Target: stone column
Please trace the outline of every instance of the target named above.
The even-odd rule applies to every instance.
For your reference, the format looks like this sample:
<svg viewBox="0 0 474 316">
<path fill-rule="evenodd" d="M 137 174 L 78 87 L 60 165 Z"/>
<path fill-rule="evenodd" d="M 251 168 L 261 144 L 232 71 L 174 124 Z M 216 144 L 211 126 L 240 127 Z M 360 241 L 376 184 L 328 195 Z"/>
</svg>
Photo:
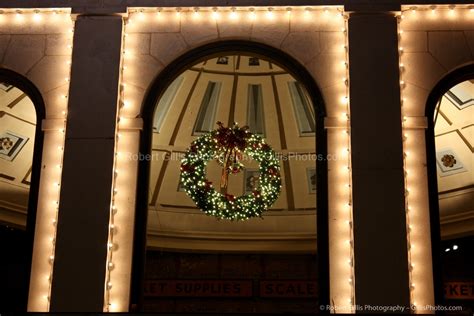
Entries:
<svg viewBox="0 0 474 316">
<path fill-rule="evenodd" d="M 58 221 L 50 308 L 50 312 L 102 312 L 103 308 L 108 233 L 114 153 L 122 29 L 122 18 L 118 16 L 92 16 L 82 15 L 77 18 L 75 27 L 66 137 Z"/>
<path fill-rule="evenodd" d="M 393 12 L 371 12 L 355 11 L 349 17 L 350 83 L 351 133 L 353 192 L 354 245 L 355 259 L 355 292 L 357 305 L 410 306 L 407 252 L 407 246 L 402 137 L 401 122 L 397 21 Z"/>
</svg>

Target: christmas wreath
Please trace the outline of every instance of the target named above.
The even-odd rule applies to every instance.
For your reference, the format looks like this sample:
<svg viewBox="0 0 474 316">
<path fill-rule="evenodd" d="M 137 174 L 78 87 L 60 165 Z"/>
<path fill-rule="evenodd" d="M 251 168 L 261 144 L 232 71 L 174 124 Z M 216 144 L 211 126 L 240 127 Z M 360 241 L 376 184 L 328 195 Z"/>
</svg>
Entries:
<svg viewBox="0 0 474 316">
<path fill-rule="evenodd" d="M 224 127 L 222 123 L 217 122 L 218 128 L 197 138 L 189 147 L 181 163 L 181 181 L 185 191 L 203 212 L 221 219 L 236 220 L 246 220 L 253 217 L 261 217 L 263 212 L 275 202 L 279 195 L 281 187 L 280 167 L 279 162 L 274 152 L 261 136 L 251 133 L 247 127 L 239 127 L 237 123 L 230 127 Z M 258 186 L 253 188 L 252 192 L 238 197 L 227 193 L 228 175 L 240 172 L 243 168 L 242 160 L 245 155 L 253 159 L 259 163 L 259 175 Z M 206 177 L 206 164 L 214 158 L 222 167 L 222 174 L 220 184 L 220 193 L 215 189 L 212 183 Z"/>
</svg>

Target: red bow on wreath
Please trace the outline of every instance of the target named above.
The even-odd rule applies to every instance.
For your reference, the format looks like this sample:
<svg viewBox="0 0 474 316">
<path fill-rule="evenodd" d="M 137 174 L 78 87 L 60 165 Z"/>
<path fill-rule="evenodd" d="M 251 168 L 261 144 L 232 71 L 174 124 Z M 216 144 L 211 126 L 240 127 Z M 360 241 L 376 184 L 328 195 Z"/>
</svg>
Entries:
<svg viewBox="0 0 474 316">
<path fill-rule="evenodd" d="M 227 192 L 228 178 L 229 173 L 237 174 L 242 168 L 242 164 L 238 161 L 242 159 L 242 153 L 245 149 L 247 144 L 247 139 L 250 135 L 248 131 L 248 126 L 241 127 L 240 128 L 236 122 L 232 128 L 224 127 L 223 123 L 218 121 L 217 123 L 218 127 L 217 131 L 214 136 L 217 142 L 218 151 L 218 155 L 221 159 L 220 163 L 223 166 L 220 187 L 221 185 L 221 192 L 223 193 Z"/>
</svg>

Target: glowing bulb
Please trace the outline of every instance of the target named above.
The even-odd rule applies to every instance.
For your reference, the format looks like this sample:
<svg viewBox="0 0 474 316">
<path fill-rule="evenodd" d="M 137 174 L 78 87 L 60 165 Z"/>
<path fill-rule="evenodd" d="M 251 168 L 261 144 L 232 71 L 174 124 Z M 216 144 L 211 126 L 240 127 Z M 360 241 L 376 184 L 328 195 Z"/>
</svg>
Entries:
<svg viewBox="0 0 474 316">
<path fill-rule="evenodd" d="M 236 20 L 238 17 L 237 13 L 235 9 L 236 8 L 232 8 L 230 15 L 230 17 L 232 20 Z"/>
<path fill-rule="evenodd" d="M 18 22 L 23 22 L 24 18 L 22 13 L 23 12 L 19 10 L 17 11 L 16 12 L 15 17 Z"/>
<path fill-rule="evenodd" d="M 213 19 L 217 20 L 219 17 L 219 11 L 218 13 L 217 8 L 214 8 L 212 14 Z"/>
<path fill-rule="evenodd" d="M 268 10 L 266 14 L 267 18 L 271 20 L 273 20 L 274 17 L 273 8 L 268 8 Z"/>
<path fill-rule="evenodd" d="M 256 19 L 256 14 L 253 8 L 251 8 L 249 13 L 249 17 L 252 21 Z"/>
<path fill-rule="evenodd" d="M 193 14 L 193 18 L 198 19 L 200 17 L 199 14 L 199 8 L 196 7 L 194 10 Z"/>
<path fill-rule="evenodd" d="M 310 8 L 305 8 L 304 13 L 304 17 L 305 19 L 309 19 L 311 17 L 311 13 Z"/>
<path fill-rule="evenodd" d="M 38 22 L 42 20 L 42 17 L 39 11 L 40 10 L 36 10 L 34 11 L 33 20 L 36 22 Z"/>
</svg>

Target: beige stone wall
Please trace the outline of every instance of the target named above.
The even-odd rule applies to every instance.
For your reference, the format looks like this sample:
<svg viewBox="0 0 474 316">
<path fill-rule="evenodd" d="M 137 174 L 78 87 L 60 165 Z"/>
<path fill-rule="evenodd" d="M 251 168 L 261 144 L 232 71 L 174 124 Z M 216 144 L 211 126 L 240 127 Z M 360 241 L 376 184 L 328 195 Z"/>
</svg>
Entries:
<svg viewBox="0 0 474 316">
<path fill-rule="evenodd" d="M 47 311 L 49 307 L 49 301 L 52 271 L 52 260 L 54 260 L 54 246 L 53 241 L 56 235 L 56 222 L 59 202 L 59 198 L 68 97 L 73 31 L 73 23 L 69 10 L 25 10 L 20 12 L 12 10 L 0 14 L 0 67 L 14 71 L 30 80 L 39 90 L 45 103 L 46 119 L 42 122 L 38 122 L 45 132 L 44 136 L 40 183 L 37 210 L 32 268 L 28 307 L 29 311 Z"/>
<path fill-rule="evenodd" d="M 13 11 L 0 15 L 0 67 L 14 71 L 30 80 L 40 91 L 45 103 L 47 118 L 64 118 L 63 112 L 67 107 L 67 101 L 64 97 L 68 92 L 69 83 L 66 79 L 69 75 L 69 71 L 72 48 L 72 34 L 73 23 L 67 9 L 55 14 L 50 10 L 35 14 L 31 11 L 26 11 L 20 15 Z M 23 226 L 26 222 L 26 214 L 27 194 L 22 199 L 20 208 L 8 216 L 4 211 L 0 216 L 3 220 Z M 21 157 L 26 163 L 31 165 L 32 155 L 28 157 Z M 32 134 L 30 144 L 33 144 L 34 136 Z"/>
<path fill-rule="evenodd" d="M 456 69 L 474 63 L 474 13 L 468 8 L 451 9 L 444 7 L 432 11 L 429 7 L 415 12 L 411 10 L 406 11 L 400 24 L 402 32 L 400 38 L 400 45 L 403 50 L 401 54 L 401 61 L 403 65 L 401 75 L 405 84 L 402 95 L 404 99 L 403 114 L 409 117 L 424 117 L 426 109 L 428 95 L 432 92 L 436 84 L 448 74 Z M 457 196 L 442 196 L 440 202 L 442 236 L 455 235 L 466 230 L 465 224 L 455 229 L 452 222 L 462 222 L 471 217 L 467 214 L 452 216 L 443 216 L 452 213 L 451 206 L 457 203 L 451 200 Z M 419 138 L 417 146 L 421 152 L 420 165 L 426 174 L 425 160 L 424 130 L 412 131 L 412 134 L 416 133 Z M 427 120 L 433 120 L 429 116 Z"/>
<path fill-rule="evenodd" d="M 234 39 L 245 40 L 265 44 L 281 50 L 298 60 L 311 74 L 322 92 L 326 108 L 328 133 L 328 153 L 338 158 L 328 162 L 329 192 L 329 216 L 331 276 L 331 302 L 339 306 L 339 311 L 351 312 L 354 301 L 352 284 L 348 280 L 354 279 L 351 265 L 341 264 L 352 260 L 352 243 L 347 243 L 352 237 L 351 226 L 346 223 L 351 222 L 351 182 L 349 156 L 349 113 L 346 100 L 348 95 L 347 74 L 346 22 L 340 7 L 313 7 L 309 12 L 300 7 L 288 14 L 286 7 L 276 8 L 270 12 L 265 8 L 257 9 L 253 15 L 249 8 L 239 7 L 233 17 L 230 8 L 213 13 L 211 8 L 203 8 L 200 13 L 195 13 L 193 8 L 184 8 L 178 13 L 172 8 L 159 13 L 154 9 L 145 10 L 129 8 L 128 20 L 125 29 L 122 84 L 124 85 L 122 100 L 126 106 L 119 111 L 122 118 L 133 118 L 139 116 L 144 100 L 145 93 L 159 73 L 174 60 L 192 49 L 210 43 Z M 138 141 L 138 134 L 127 133 L 125 142 Z M 135 171 L 130 166 L 127 170 L 131 177 Z M 129 215 L 124 221 L 133 221 L 133 215 Z M 133 214 L 134 208 L 124 210 L 129 214 Z M 127 193 L 133 199 L 133 193 Z"/>
<path fill-rule="evenodd" d="M 131 13 L 125 29 L 127 34 L 125 41 L 125 48 L 126 52 L 130 51 L 129 60 L 125 54 L 124 65 L 133 64 L 133 69 L 127 69 L 124 73 L 124 82 L 134 85 L 126 88 L 125 99 L 140 103 L 132 105 L 135 112 L 129 112 L 129 116 L 138 115 L 145 92 L 149 87 L 154 78 L 171 62 L 192 49 L 208 43 L 234 39 L 247 40 L 266 44 L 281 50 L 298 60 L 309 70 L 322 91 L 328 112 L 328 116 L 336 116 L 336 109 L 339 104 L 338 94 L 345 90 L 343 79 L 345 75 L 345 69 L 342 64 L 344 57 L 344 34 L 341 30 L 344 26 L 344 21 L 337 10 L 333 9 L 327 13 L 317 12 L 311 20 L 306 20 L 301 12 L 292 13 L 291 20 L 285 11 L 273 13 L 275 17 L 271 20 L 259 15 L 255 20 L 250 19 L 244 12 L 239 20 L 233 21 L 222 13 L 218 19 L 210 19 L 209 14 L 201 13 L 201 18 L 195 17 L 193 12 L 183 12 L 178 18 L 175 12 L 163 13 L 159 16 L 155 13 Z"/>
<path fill-rule="evenodd" d="M 409 258 L 410 264 L 411 302 L 420 305 L 433 304 L 434 300 L 433 295 L 430 218 L 428 187 L 428 173 L 426 163 L 426 146 L 425 135 L 426 121 L 434 119 L 425 115 L 427 98 L 437 83 L 445 76 L 454 70 L 465 65 L 470 64 L 474 61 L 473 52 L 474 39 L 473 35 L 474 25 L 474 15 L 469 8 L 462 8 L 442 7 L 434 9 L 430 7 L 422 7 L 416 10 L 406 7 L 400 16 L 399 31 L 400 69 L 402 114 L 405 118 L 403 122 L 406 181 L 407 224 L 409 228 Z M 419 311 L 424 314 L 430 311 Z"/>
<path fill-rule="evenodd" d="M 31 12 L 22 13 L 20 18 L 17 13 L 4 13 L 0 19 L 0 66 L 14 71 L 24 76 L 33 82 L 40 91 L 44 99 L 46 108 L 46 117 L 51 118 L 65 117 L 62 112 L 67 104 L 62 98 L 68 94 L 69 82 L 65 79 L 69 78 L 70 61 L 72 50 L 73 22 L 70 15 L 65 10 L 56 14 L 51 11 L 45 11 L 39 14 L 41 18 L 37 17 Z"/>
</svg>

